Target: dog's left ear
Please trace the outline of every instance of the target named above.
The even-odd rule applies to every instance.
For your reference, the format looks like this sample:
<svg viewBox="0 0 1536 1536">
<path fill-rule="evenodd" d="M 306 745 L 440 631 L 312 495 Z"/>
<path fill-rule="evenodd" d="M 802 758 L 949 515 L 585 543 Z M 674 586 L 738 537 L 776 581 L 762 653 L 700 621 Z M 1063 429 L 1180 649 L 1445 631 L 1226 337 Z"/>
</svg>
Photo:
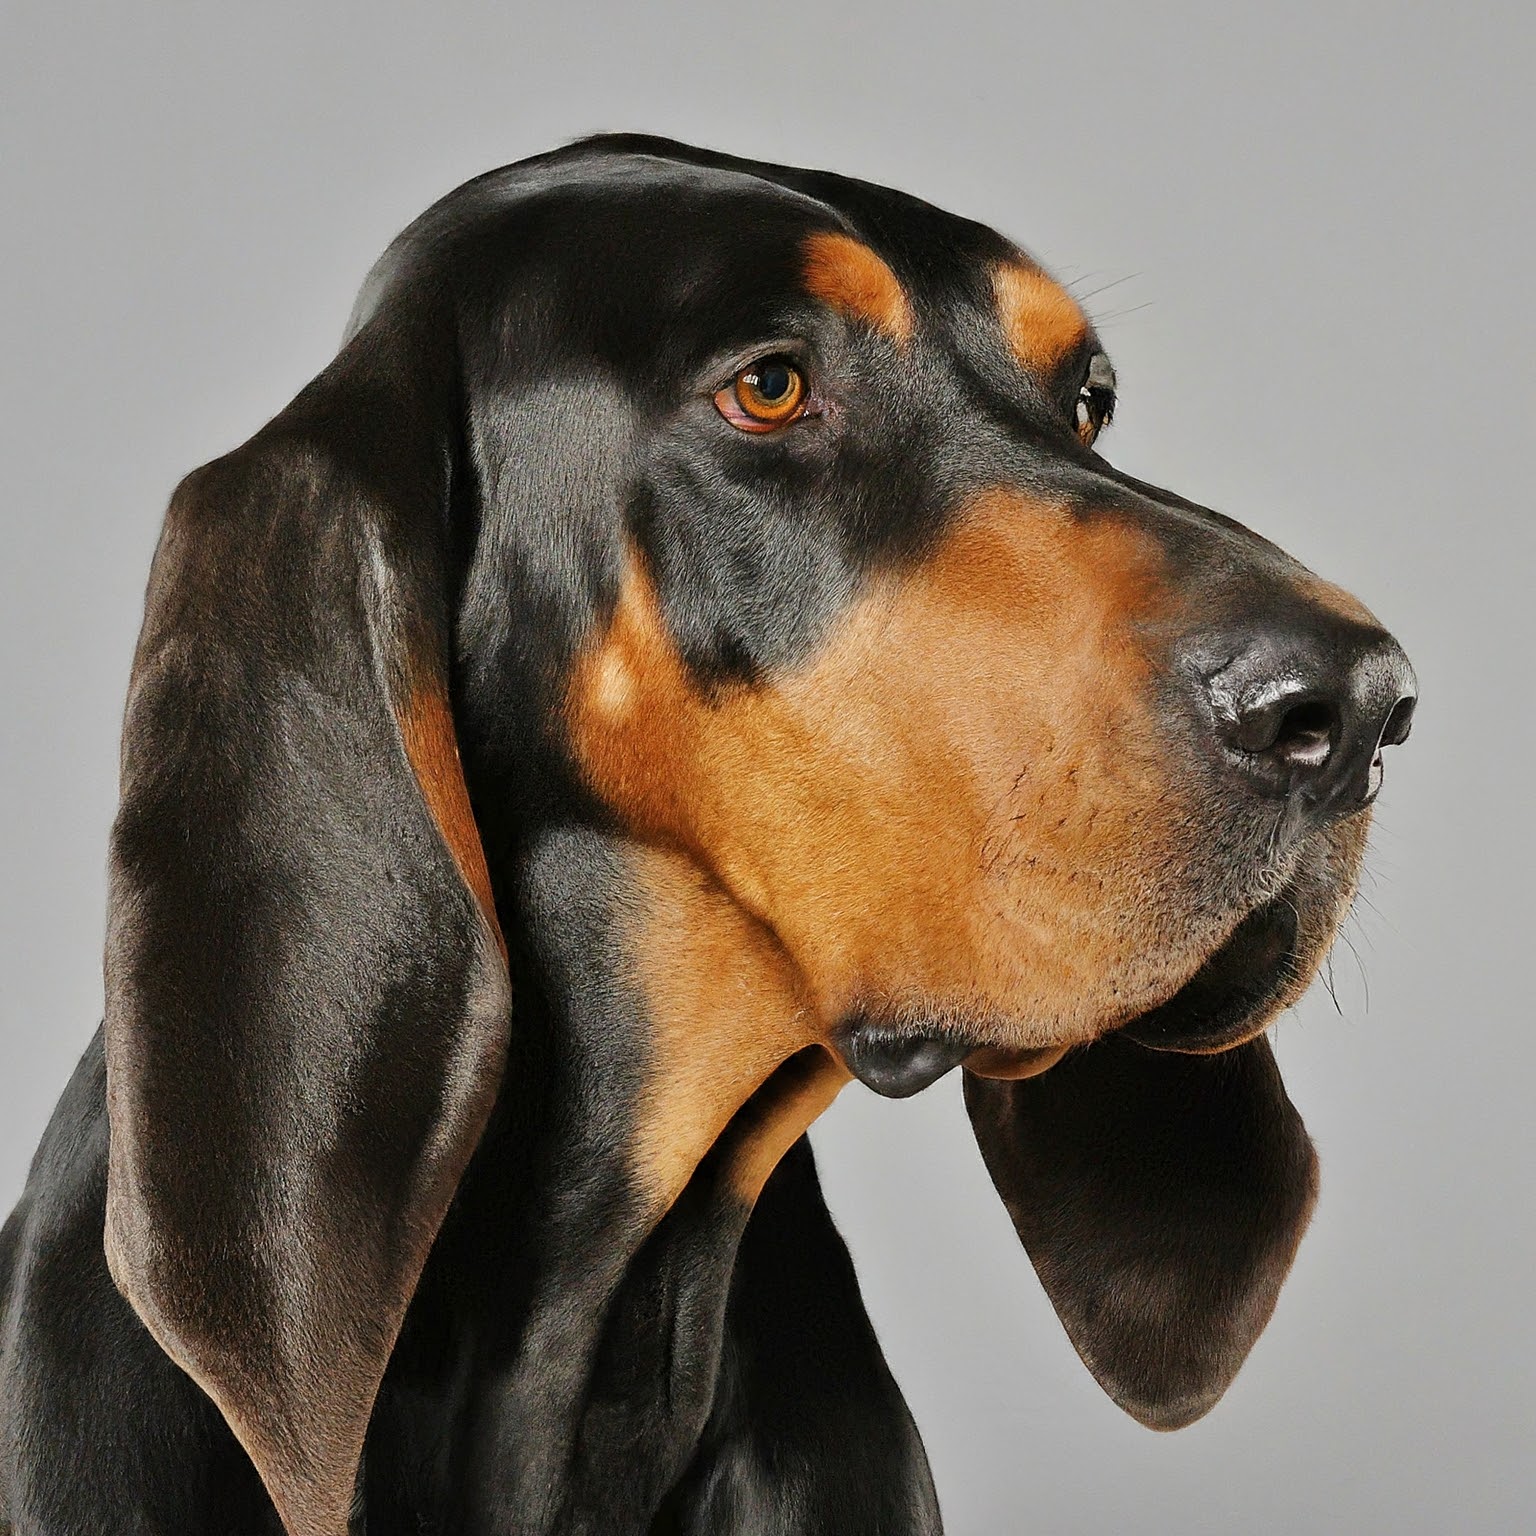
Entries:
<svg viewBox="0 0 1536 1536">
<path fill-rule="evenodd" d="M 161 1345 L 215 1402 L 261 1474 L 291 1536 L 342 1536 L 371 1409 L 419 1274 L 496 1096 L 511 1026 L 510 986 L 485 857 L 459 759 L 452 693 L 455 494 L 462 489 L 456 362 L 441 340 L 453 327 L 388 312 L 349 341 L 335 362 L 249 444 L 187 478 L 173 500 L 152 572 L 123 735 L 122 801 L 113 836 L 106 972 L 106 1037 L 110 1147 L 105 1248 L 115 1282 Z"/>
<path fill-rule="evenodd" d="M 965 1099 L 987 1168 L 1073 1345 L 1107 1394 L 1128 1413 L 1153 1429 L 1177 1429 L 1199 1419 L 1222 1396 L 1268 1319 L 1316 1199 L 1316 1158 L 1299 1116 L 1286 1095 L 1269 1044 L 1261 1037 L 1218 1055 L 1167 1054 L 1112 1036 L 1072 1054 L 1042 1075 L 1017 1082 L 965 1077 Z"/>
</svg>

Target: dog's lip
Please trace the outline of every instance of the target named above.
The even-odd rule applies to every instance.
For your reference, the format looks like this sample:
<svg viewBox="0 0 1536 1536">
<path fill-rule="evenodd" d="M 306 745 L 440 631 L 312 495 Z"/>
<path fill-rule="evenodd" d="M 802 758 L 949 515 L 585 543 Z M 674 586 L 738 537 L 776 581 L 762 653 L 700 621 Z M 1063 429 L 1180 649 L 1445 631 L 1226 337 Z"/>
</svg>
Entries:
<svg viewBox="0 0 1536 1536">
<path fill-rule="evenodd" d="M 1036 1076 L 1054 1066 L 1070 1048 L 1067 1044 L 1023 1049 L 1012 1049 L 1001 1047 L 980 1047 L 964 1057 L 962 1064 L 966 1070 L 976 1076 L 993 1079 L 1018 1080 Z"/>
<path fill-rule="evenodd" d="M 1235 1047 L 1263 1032 L 1292 974 L 1299 928 L 1294 899 L 1284 893 L 1252 910 L 1181 988 L 1165 1001 L 1113 1030 L 1152 1050 L 1184 1054 L 1215 1054 Z M 1054 1066 L 1070 1047 L 1056 1046 L 1019 1050 L 1002 1047 L 980 1047 L 964 1058 L 964 1069 L 979 1077 L 1014 1080 L 1035 1076 Z"/>
<path fill-rule="evenodd" d="M 856 1015 L 839 1030 L 834 1044 L 851 1073 L 868 1087 L 885 1097 L 905 1098 L 923 1090 L 964 1060 L 974 1046 L 958 1036 L 922 1034 L 880 1025 Z"/>
<path fill-rule="evenodd" d="M 1300 924 L 1293 896 L 1285 891 L 1250 911 L 1199 968 L 1171 997 L 1113 1030 L 1151 1050 L 1185 1054 L 1215 1054 L 1235 1047 L 1263 1032 L 1292 979 Z M 906 1097 L 922 1090 L 958 1064 L 978 1077 L 1019 1081 L 1053 1068 L 1071 1045 L 1022 1048 L 988 1045 L 952 1033 L 927 1034 L 855 1017 L 840 1030 L 834 1043 L 852 1074 L 884 1097 Z"/>
<path fill-rule="evenodd" d="M 1240 1045 L 1264 1029 L 1293 975 L 1300 924 L 1294 899 L 1284 892 L 1252 910 L 1239 922 L 1227 939 L 1172 997 L 1121 1026 L 1119 1033 L 1151 1049 L 1186 1054 L 1213 1054 Z"/>
</svg>

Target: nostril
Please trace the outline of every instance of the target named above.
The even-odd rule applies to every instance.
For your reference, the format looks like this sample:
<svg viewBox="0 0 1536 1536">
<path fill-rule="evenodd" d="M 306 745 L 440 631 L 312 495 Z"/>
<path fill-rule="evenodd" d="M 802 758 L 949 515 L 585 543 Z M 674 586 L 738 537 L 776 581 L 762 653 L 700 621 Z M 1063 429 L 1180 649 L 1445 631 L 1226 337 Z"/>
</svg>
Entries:
<svg viewBox="0 0 1536 1536">
<path fill-rule="evenodd" d="M 1379 739 L 1378 746 L 1396 746 L 1406 741 L 1410 733 L 1416 706 L 1416 695 L 1407 695 L 1398 699 L 1387 717 Z"/>
<path fill-rule="evenodd" d="M 1416 696 L 1411 694 L 1399 698 L 1385 719 L 1367 771 L 1365 799 L 1368 804 L 1379 792 L 1384 777 L 1383 748 L 1402 744 L 1409 737 L 1416 705 Z"/>
<path fill-rule="evenodd" d="M 1322 701 L 1312 701 L 1296 705 L 1285 711 L 1280 721 L 1275 740 L 1269 750 L 1288 763 L 1301 767 L 1320 767 L 1326 762 L 1332 750 L 1339 726 L 1338 712 L 1332 705 Z"/>
<path fill-rule="evenodd" d="M 1382 783 L 1384 751 L 1408 738 L 1418 697 L 1415 675 L 1395 640 L 1376 629 L 1330 622 L 1308 613 L 1305 624 L 1284 624 L 1253 634 L 1223 632 L 1194 638 L 1178 658 L 1199 689 L 1201 712 L 1196 718 L 1221 769 L 1235 773 L 1233 784 L 1268 799 L 1288 801 L 1286 827 L 1324 826 L 1371 803 Z"/>
<path fill-rule="evenodd" d="M 1312 698 L 1298 700 L 1291 694 L 1243 709 L 1239 716 L 1233 742 L 1240 750 L 1256 756 L 1261 755 L 1289 766 L 1314 769 L 1326 763 L 1338 739 L 1340 720 L 1339 710 L 1327 700 Z"/>
</svg>

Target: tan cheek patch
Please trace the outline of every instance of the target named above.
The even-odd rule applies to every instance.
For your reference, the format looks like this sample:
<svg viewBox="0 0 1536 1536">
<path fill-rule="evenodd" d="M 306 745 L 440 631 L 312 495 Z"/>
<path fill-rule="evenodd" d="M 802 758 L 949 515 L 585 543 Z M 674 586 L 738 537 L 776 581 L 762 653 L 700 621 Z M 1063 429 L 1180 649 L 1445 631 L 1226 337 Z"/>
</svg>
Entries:
<svg viewBox="0 0 1536 1536">
<path fill-rule="evenodd" d="M 850 318 L 868 324 L 898 342 L 908 341 L 914 328 L 911 306 L 904 288 L 886 263 L 869 247 L 851 237 L 835 233 L 821 232 L 811 235 L 804 245 L 803 277 L 808 293 Z"/>
<path fill-rule="evenodd" d="M 506 947 L 499 925 L 486 859 L 463 775 L 454 724 L 448 702 L 437 685 L 429 684 L 415 688 L 397 717 L 405 752 L 430 812 L 464 882 L 475 897 L 505 958 Z"/>
<path fill-rule="evenodd" d="M 755 1100 L 743 1110 L 734 1126 L 727 1177 L 738 1198 L 749 1207 L 754 1204 L 771 1174 L 789 1150 L 831 1104 L 852 1076 L 840 1059 L 823 1047 L 814 1047 L 785 1063 L 759 1093 L 761 1105 Z"/>
<path fill-rule="evenodd" d="M 873 833 L 838 855 L 867 871 L 868 889 L 882 898 L 873 923 L 860 914 L 856 887 L 837 919 L 858 971 L 887 978 L 919 1011 L 996 1012 L 1042 1023 L 1047 1034 L 1018 1036 L 1015 1046 L 1037 1046 L 1086 1035 L 1131 1003 L 1116 1001 L 1116 983 L 1134 983 L 1158 937 L 1149 900 L 1163 880 L 1159 865 L 1174 853 L 1178 810 L 1169 791 L 1164 746 L 1147 723 L 1151 692 L 1140 632 L 1167 601 L 1159 552 L 1133 530 L 1106 519 L 1086 522 L 1002 489 L 972 503 L 945 542 L 894 597 L 877 647 L 893 665 L 825 680 L 824 715 L 829 736 L 872 704 L 866 725 L 909 750 L 870 786 Z"/>
<path fill-rule="evenodd" d="M 653 586 L 637 553 L 628 552 L 618 602 L 607 630 L 575 663 L 565 704 L 572 745 L 586 781 L 623 815 L 635 832 L 683 837 L 690 820 L 690 765 L 696 761 L 701 705 L 663 623 Z"/>
<path fill-rule="evenodd" d="M 634 870 L 640 908 L 628 937 L 650 1026 L 646 1080 L 638 1109 L 633 1154 L 637 1177 L 658 1211 L 670 1208 L 706 1154 L 731 1127 L 729 1180 L 752 1200 L 778 1161 L 849 1076 L 829 1055 L 812 1070 L 794 1072 L 748 1112 L 749 1123 L 731 1126 L 737 1114 L 787 1060 L 817 1042 L 818 1027 L 799 978 L 780 945 L 689 859 L 653 848 L 636 852 Z"/>
<path fill-rule="evenodd" d="M 914 572 L 879 580 L 850 608 L 812 662 L 759 689 L 739 689 L 707 702 L 691 686 L 667 634 L 644 565 L 631 558 L 613 620 L 576 666 L 567 703 L 572 745 L 589 784 L 638 836 L 676 848 L 789 956 L 814 1019 L 775 1048 L 815 1038 L 860 1006 L 921 1018 L 1002 1019 L 1011 1050 L 1087 1039 L 1136 1001 L 1117 985 L 1158 986 L 1149 957 L 1179 955 L 1156 921 L 1182 821 L 1161 743 L 1145 724 L 1150 695 L 1138 631 L 1165 599 L 1158 551 L 1133 531 L 1103 519 L 1089 523 L 1002 489 L 957 512 L 954 533 Z M 711 1136 L 763 1077 L 723 1094 Z"/>
<path fill-rule="evenodd" d="M 1029 371 L 1049 373 L 1081 346 L 1088 333 L 1088 323 L 1080 307 L 1060 285 L 1038 269 L 1012 262 L 999 265 L 993 270 L 993 292 L 1000 325 L 1014 355 Z"/>
</svg>

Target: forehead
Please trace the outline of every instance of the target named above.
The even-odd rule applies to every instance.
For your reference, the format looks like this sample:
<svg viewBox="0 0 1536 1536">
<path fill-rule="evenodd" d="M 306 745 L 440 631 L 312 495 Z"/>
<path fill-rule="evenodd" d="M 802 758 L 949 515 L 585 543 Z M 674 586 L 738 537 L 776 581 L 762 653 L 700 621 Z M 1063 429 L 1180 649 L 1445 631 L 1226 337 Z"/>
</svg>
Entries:
<svg viewBox="0 0 1536 1536">
<path fill-rule="evenodd" d="M 452 235 L 499 225 L 510 264 L 490 263 L 506 277 L 541 249 L 545 295 L 566 291 L 566 312 L 621 315 L 636 334 L 653 324 L 677 334 L 728 331 L 742 335 L 792 328 L 800 316 L 826 310 L 902 345 L 921 332 L 977 336 L 977 325 L 1028 371 L 1048 374 L 1090 345 L 1092 328 L 1077 302 L 1024 252 L 985 225 L 953 215 L 899 191 L 826 173 L 742 160 L 654 140 L 608 139 L 514 166 L 469 184 L 426 216 Z"/>
<path fill-rule="evenodd" d="M 1091 326 L 1077 301 L 1057 282 L 1020 251 L 982 262 L 986 285 L 973 281 L 981 272 L 971 270 L 968 299 L 994 320 L 1015 359 L 1032 372 L 1049 374 L 1083 350 L 1092 337 Z M 808 293 L 850 319 L 860 322 L 901 344 L 909 340 L 917 326 L 914 316 L 917 300 L 910 288 L 873 247 L 853 234 L 817 232 L 807 236 L 801 246 L 801 277 Z"/>
<path fill-rule="evenodd" d="M 756 165 L 750 173 L 766 195 L 793 196 L 785 232 L 795 246 L 792 278 L 812 298 L 902 343 L 910 339 L 923 319 L 939 326 L 959 318 L 973 323 L 978 313 L 994 322 L 1017 361 L 1031 371 L 1048 372 L 1084 348 L 1092 329 L 1078 302 L 1025 252 L 987 226 L 951 214 L 903 192 L 826 173 Z M 837 222 L 826 228 L 828 212 Z"/>
</svg>

